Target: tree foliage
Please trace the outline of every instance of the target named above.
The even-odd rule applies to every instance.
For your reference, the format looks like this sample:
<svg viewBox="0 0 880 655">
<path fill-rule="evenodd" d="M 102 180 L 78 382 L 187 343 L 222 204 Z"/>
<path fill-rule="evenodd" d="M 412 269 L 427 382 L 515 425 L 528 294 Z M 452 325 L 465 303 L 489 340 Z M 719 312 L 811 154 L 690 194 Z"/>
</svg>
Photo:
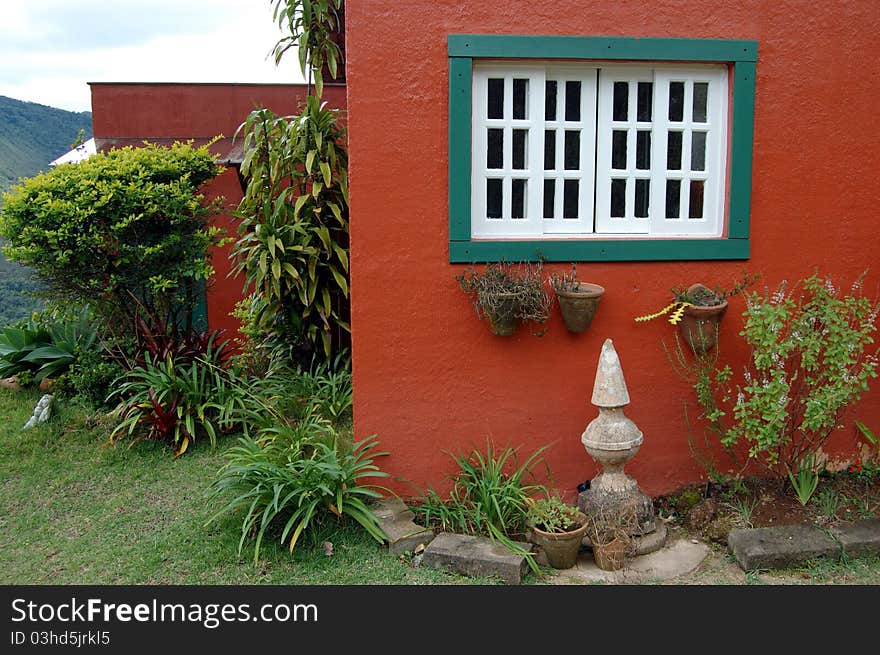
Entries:
<svg viewBox="0 0 880 655">
<path fill-rule="evenodd" d="M 125 148 L 94 156 L 76 165 L 62 165 L 23 181 L 6 194 L 0 220 L 0 235 L 9 241 L 3 252 L 10 259 L 32 267 L 46 287 L 46 296 L 60 305 L 71 302 L 90 305 L 107 326 L 117 331 L 131 331 L 137 316 L 174 316 L 189 325 L 198 285 L 214 272 L 205 253 L 221 240 L 217 229 L 207 225 L 217 206 L 205 203 L 199 187 L 220 172 L 207 146 L 197 148 L 180 142 L 169 148 L 150 144 L 137 148 Z"/>
</svg>

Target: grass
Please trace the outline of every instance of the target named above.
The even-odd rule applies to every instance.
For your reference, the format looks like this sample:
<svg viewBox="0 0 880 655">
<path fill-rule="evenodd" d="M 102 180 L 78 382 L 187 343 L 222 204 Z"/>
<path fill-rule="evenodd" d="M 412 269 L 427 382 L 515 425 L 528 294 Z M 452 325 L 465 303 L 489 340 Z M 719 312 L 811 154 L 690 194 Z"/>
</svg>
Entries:
<svg viewBox="0 0 880 655">
<path fill-rule="evenodd" d="M 297 548 L 293 556 L 277 543 L 265 542 L 258 565 L 253 564 L 249 549 L 237 556 L 240 523 L 231 518 L 205 528 L 214 507 L 206 504 L 205 493 L 222 462 L 221 450 L 234 444 L 234 438 L 223 439 L 215 452 L 202 442 L 175 461 L 168 449 L 152 443 L 106 445 L 111 427 L 104 418 L 91 416 L 85 409 L 64 402 L 49 423 L 24 432 L 20 431 L 40 396 L 36 393 L 0 391 L 0 507 L 0 584 L 188 584 L 399 585 L 493 584 L 492 580 L 467 578 L 435 570 L 416 568 L 392 556 L 357 526 L 330 527 Z M 327 558 L 319 542 L 328 540 L 334 544 L 334 555 Z"/>
</svg>

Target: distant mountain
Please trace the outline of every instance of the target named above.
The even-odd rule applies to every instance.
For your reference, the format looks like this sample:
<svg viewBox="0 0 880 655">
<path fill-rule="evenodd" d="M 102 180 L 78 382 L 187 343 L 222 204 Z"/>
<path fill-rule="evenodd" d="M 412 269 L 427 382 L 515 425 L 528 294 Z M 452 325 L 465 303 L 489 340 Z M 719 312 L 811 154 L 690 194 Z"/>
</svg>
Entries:
<svg viewBox="0 0 880 655">
<path fill-rule="evenodd" d="M 29 177 L 48 169 L 49 162 L 68 152 L 82 128 L 86 139 L 92 136 L 91 112 L 72 112 L 37 104 L 0 96 L 0 193 L 6 191 L 22 177 Z M 6 261 L 0 252 L 0 326 L 25 318 L 34 310 L 42 307 L 42 302 L 25 295 L 38 289 L 39 285 L 31 271 L 14 263 Z"/>
<path fill-rule="evenodd" d="M 5 191 L 21 177 L 28 177 L 48 169 L 49 162 L 69 151 L 80 130 L 84 130 L 85 138 L 92 137 L 91 112 L 71 112 L 47 106 L 0 96 L 0 191 Z"/>
</svg>

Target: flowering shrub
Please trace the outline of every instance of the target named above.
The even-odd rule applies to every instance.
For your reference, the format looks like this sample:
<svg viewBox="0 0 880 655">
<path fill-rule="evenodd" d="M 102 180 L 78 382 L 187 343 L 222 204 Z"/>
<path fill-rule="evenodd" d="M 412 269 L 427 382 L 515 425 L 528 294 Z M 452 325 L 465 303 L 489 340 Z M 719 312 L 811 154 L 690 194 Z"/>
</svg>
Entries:
<svg viewBox="0 0 880 655">
<path fill-rule="evenodd" d="M 743 329 L 740 333 L 751 348 L 751 356 L 738 381 L 729 366 L 718 367 L 713 363 L 699 367 L 694 387 L 705 416 L 724 445 L 731 448 L 744 442 L 748 444 L 750 460 L 757 459 L 781 474 L 798 471 L 800 462 L 817 451 L 840 422 L 842 411 L 868 389 L 868 380 L 877 376 L 877 352 L 869 350 L 876 327 L 878 303 L 861 296 L 862 277 L 856 280 L 848 295 L 843 295 L 831 280 L 814 275 L 791 288 L 784 282 L 773 292 L 748 294 Z"/>
</svg>

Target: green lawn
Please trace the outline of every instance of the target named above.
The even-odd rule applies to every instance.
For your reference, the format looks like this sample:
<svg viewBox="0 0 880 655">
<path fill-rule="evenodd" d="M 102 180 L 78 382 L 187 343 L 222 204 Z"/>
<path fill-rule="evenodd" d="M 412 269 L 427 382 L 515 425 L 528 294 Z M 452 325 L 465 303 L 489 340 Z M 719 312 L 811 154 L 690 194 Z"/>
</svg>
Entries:
<svg viewBox="0 0 880 655">
<path fill-rule="evenodd" d="M 0 391 L 0 541 L 0 584 L 322 584 L 455 584 L 492 583 L 414 567 L 395 558 L 356 526 L 324 532 L 316 540 L 301 541 L 293 555 L 274 543 L 264 544 L 258 566 L 253 564 L 252 548 L 236 554 L 240 532 L 233 518 L 204 527 L 213 507 L 206 504 L 205 492 L 223 459 L 219 451 L 211 452 L 204 441 L 174 461 L 169 451 L 152 443 L 107 445 L 108 425 L 77 406 L 63 406 L 49 424 L 20 432 L 40 394 Z M 334 556 L 325 557 L 320 540 L 334 543 Z"/>
</svg>

